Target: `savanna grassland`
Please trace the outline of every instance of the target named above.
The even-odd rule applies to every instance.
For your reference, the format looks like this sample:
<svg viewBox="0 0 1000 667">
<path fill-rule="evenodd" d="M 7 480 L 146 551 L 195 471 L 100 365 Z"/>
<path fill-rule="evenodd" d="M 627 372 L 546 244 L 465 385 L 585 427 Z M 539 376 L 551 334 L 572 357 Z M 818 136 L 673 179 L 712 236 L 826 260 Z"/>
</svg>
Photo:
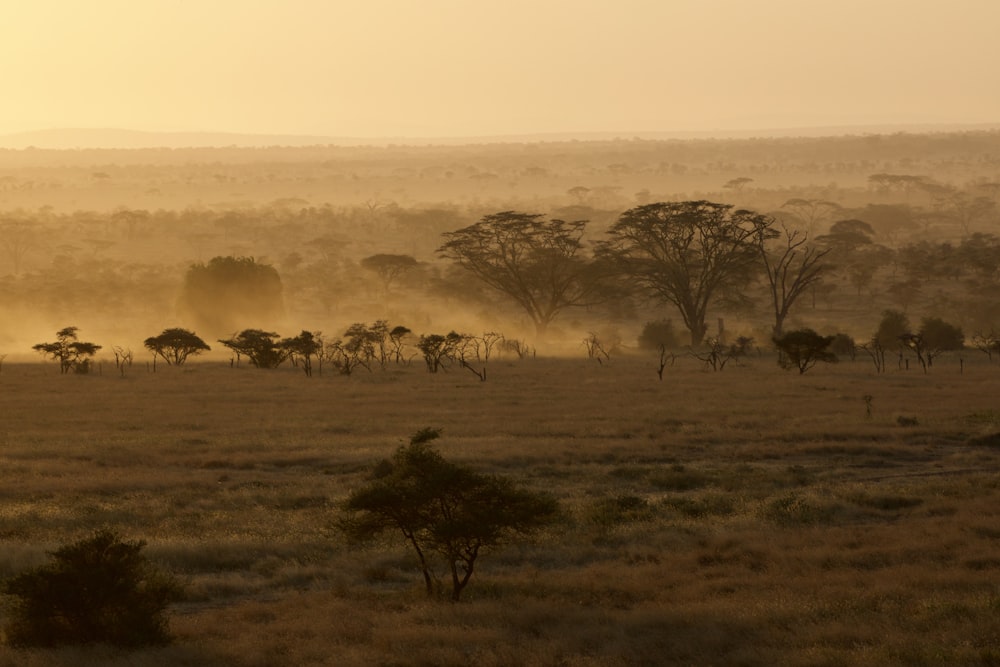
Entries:
<svg viewBox="0 0 1000 667">
<path fill-rule="evenodd" d="M 457 367 L 433 375 L 416 363 L 346 377 L 330 373 L 309 378 L 290 366 L 268 371 L 208 362 L 114 373 L 60 376 L 55 364 L 5 364 L 0 373 L 1 577 L 44 562 L 46 551 L 105 526 L 146 542 L 151 560 L 181 578 L 187 593 L 169 612 L 173 645 L 127 653 L 104 647 L 40 650 L 0 649 L 1 665 L 565 665 L 742 664 L 747 665 L 1000 664 L 1000 369 L 983 355 L 939 358 L 929 373 L 895 368 L 878 375 L 866 360 L 819 366 L 802 376 L 780 370 L 767 352 L 712 373 L 694 358 L 679 356 L 658 382 L 653 357 L 619 355 L 600 365 L 580 350 L 575 358 L 494 358 L 486 383 Z M 557 523 L 536 538 L 485 554 L 461 603 L 429 598 L 405 543 L 352 546 L 334 529 L 338 502 L 414 431 L 428 426 L 444 429 L 438 448 L 448 458 L 556 495 L 564 512 Z"/>
<path fill-rule="evenodd" d="M 99 665 L 1000 665 L 1000 207 L 1000 131 L 809 138 L 675 141 L 628 139 L 479 145 L 0 151 L 0 581 L 46 562 L 48 552 L 106 527 L 147 543 L 148 558 L 183 582 L 184 598 L 169 608 L 172 645 L 129 652 L 107 647 L 17 651 L 0 642 L 0 666 Z M 879 374 L 863 351 L 798 375 L 775 365 L 773 294 L 760 272 L 740 275 L 706 312 L 708 334 L 752 343 L 752 352 L 714 373 L 690 353 L 678 309 L 658 296 L 623 288 L 562 310 L 543 333 L 515 302 L 477 280 L 440 251 L 447 234 L 505 210 L 588 224 L 579 246 L 588 263 L 620 216 L 635 206 L 702 199 L 757 211 L 823 255 L 822 277 L 798 297 L 783 325 L 872 346 L 889 314 L 908 323 L 887 338 L 888 367 Z M 415 558 L 402 541 L 353 545 L 337 530 L 338 506 L 382 460 L 424 427 L 443 429 L 435 445 L 447 459 L 555 495 L 563 511 L 557 522 L 536 537 L 483 555 L 459 604 L 427 596 Z M 408 363 L 306 374 L 288 363 L 270 371 L 237 365 L 219 342 L 243 329 L 345 336 L 353 324 L 375 322 L 409 329 Z M 418 336 L 503 334 L 530 353 L 493 356 L 485 383 L 459 366 L 429 374 L 415 349 Z M 279 297 L 269 309 L 235 308 L 231 293 L 201 303 L 186 290 L 199 268 L 225 258 L 266 268 Z M 173 326 L 192 329 L 213 348 L 182 366 L 152 365 L 142 342 Z M 31 349 L 70 327 L 97 353 L 86 373 L 66 373 Z M 948 325 L 965 340 L 938 349 L 926 374 L 909 351 L 897 361 L 898 334 L 929 332 L 928 322 Z M 652 324 L 673 328 L 662 382 L 657 378 L 658 346 L 639 343 Z M 403 274 L 379 273 L 371 259 L 405 259 Z M 604 343 L 611 359 L 587 356 L 586 340 Z M 120 373 L 114 362 L 134 352 L 135 362 Z"/>
</svg>

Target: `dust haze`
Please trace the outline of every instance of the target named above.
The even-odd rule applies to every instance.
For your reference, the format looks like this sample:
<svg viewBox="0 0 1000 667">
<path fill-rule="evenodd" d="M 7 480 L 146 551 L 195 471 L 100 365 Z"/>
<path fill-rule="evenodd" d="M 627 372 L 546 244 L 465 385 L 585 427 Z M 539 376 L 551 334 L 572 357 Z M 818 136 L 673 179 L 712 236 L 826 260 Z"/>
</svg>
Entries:
<svg viewBox="0 0 1000 667">
<path fill-rule="evenodd" d="M 65 326 L 77 326 L 88 341 L 140 351 L 142 340 L 168 327 L 186 327 L 212 341 L 244 328 L 263 328 L 292 336 L 304 328 L 337 336 L 353 323 L 383 319 L 421 333 L 496 331 L 532 342 L 549 353 L 580 354 L 589 331 L 628 350 L 647 323 L 669 319 L 682 330 L 674 307 L 639 293 L 561 312 L 541 341 L 519 305 L 438 254 L 444 236 L 499 211 L 518 211 L 563 220 L 586 221 L 587 253 L 625 210 L 653 202 L 709 200 L 765 213 L 820 247 L 838 247 L 822 284 L 794 308 L 791 323 L 866 339 L 887 308 L 954 321 L 969 335 L 998 328 L 997 267 L 1000 262 L 997 199 L 1000 194 L 1000 132 L 977 131 L 797 138 L 562 141 L 460 145 L 313 146 L 256 148 L 0 150 L 0 351 L 12 361 L 34 359 L 30 347 Z M 204 295 L 196 308 L 184 288 L 193 270 L 218 258 L 246 258 L 277 271 L 280 293 L 269 309 L 253 310 L 261 295 L 219 292 L 217 304 Z M 770 338 L 767 287 L 758 276 L 748 278 L 739 303 L 713 303 L 709 321 L 765 344 Z M 404 257 L 412 261 L 389 277 L 367 260 L 379 255 Z M 860 240 L 843 245 L 844 221 L 860 221 Z M 226 358 L 217 348 L 205 358 Z"/>
</svg>

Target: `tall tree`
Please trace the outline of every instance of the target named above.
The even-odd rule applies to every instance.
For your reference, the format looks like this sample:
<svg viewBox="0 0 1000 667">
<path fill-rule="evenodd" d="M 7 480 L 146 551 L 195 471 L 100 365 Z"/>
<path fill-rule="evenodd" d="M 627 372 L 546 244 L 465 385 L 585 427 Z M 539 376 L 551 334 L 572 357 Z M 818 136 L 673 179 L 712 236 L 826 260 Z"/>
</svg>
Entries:
<svg viewBox="0 0 1000 667">
<path fill-rule="evenodd" d="M 543 220 L 543 215 L 507 211 L 483 217 L 479 222 L 468 227 L 444 234 L 446 241 L 438 250 L 441 255 L 452 260 L 490 287 L 508 297 L 520 306 L 531 319 L 539 336 L 543 336 L 547 328 L 556 316 L 567 307 L 587 305 L 594 299 L 598 286 L 592 262 L 583 257 L 584 244 L 581 239 L 585 231 L 586 221 Z"/>
<path fill-rule="evenodd" d="M 248 320 L 276 322 L 283 312 L 282 282 L 278 272 L 270 265 L 258 262 L 253 257 L 216 256 L 206 264 L 199 263 L 191 266 L 186 273 L 179 303 L 182 310 L 202 327 L 213 333 L 220 333 L 233 330 Z"/>
<path fill-rule="evenodd" d="M 821 250 L 807 246 L 808 234 L 800 236 L 798 231 L 784 227 L 779 241 L 772 247 L 768 240 L 775 238 L 770 229 L 762 228 L 756 240 L 759 253 L 764 266 L 774 311 L 775 318 L 772 336 L 777 339 L 782 336 L 783 324 L 792 306 L 807 289 L 821 280 L 826 267 L 821 261 L 830 251 L 829 248 Z"/>
<path fill-rule="evenodd" d="M 699 345 L 707 333 L 706 316 L 709 306 L 725 291 L 739 291 L 759 262 L 759 239 L 773 236 L 773 218 L 745 209 L 734 210 L 733 206 L 701 200 L 650 204 L 626 210 L 608 232 L 612 238 L 602 245 L 601 253 L 617 265 L 619 271 L 651 294 L 677 307 L 689 332 L 691 345 Z"/>
</svg>

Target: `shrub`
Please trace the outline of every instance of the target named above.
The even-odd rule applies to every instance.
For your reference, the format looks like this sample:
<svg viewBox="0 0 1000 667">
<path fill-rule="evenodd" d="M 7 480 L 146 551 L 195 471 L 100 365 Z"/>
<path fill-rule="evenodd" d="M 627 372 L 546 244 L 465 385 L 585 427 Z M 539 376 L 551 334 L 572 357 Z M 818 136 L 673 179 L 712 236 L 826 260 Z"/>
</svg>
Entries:
<svg viewBox="0 0 1000 667">
<path fill-rule="evenodd" d="M 638 338 L 638 345 L 641 350 L 659 350 L 661 345 L 667 349 L 673 349 L 680 345 L 679 340 L 675 331 L 671 320 L 657 320 L 659 321 L 648 322 L 645 324 Z"/>
<path fill-rule="evenodd" d="M 92 536 L 52 552 L 52 562 L 21 574 L 5 583 L 4 592 L 16 598 L 7 632 L 9 642 L 16 646 L 36 646 L 49 647 L 67 644 L 106 643 L 121 646 L 135 646 L 165 644 L 170 640 L 164 613 L 166 606 L 180 596 L 181 588 L 173 578 L 152 566 L 141 552 L 145 542 L 125 542 L 112 530 L 100 530 Z"/>
</svg>

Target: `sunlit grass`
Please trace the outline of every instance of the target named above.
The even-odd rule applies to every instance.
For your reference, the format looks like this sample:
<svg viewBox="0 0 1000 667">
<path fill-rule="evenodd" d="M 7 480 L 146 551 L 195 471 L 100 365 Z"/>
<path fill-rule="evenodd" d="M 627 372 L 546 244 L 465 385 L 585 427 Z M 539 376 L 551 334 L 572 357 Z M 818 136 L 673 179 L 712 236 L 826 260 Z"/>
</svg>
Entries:
<svg viewBox="0 0 1000 667">
<path fill-rule="evenodd" d="M 418 366 L 382 373 L 306 378 L 292 369 L 261 371 L 210 364 L 117 376 L 59 376 L 49 365 L 5 365 L 0 381 L 0 576 L 10 576 L 44 561 L 46 552 L 104 526 L 149 543 L 148 556 L 186 583 L 186 599 L 172 610 L 173 646 L 126 655 L 99 648 L 28 652 L 0 649 L 0 665 L 140 664 L 145 665 L 399 664 L 566 665 L 700 664 L 994 664 L 1000 657 L 1000 590 L 993 575 L 1000 571 L 1000 449 L 997 445 L 1000 370 L 987 364 L 876 376 L 862 363 L 815 369 L 803 377 L 783 372 L 761 359 L 714 374 L 682 359 L 658 382 L 653 359 L 619 357 L 603 367 L 581 359 L 498 361 L 485 384 L 459 369 L 433 376 Z M 426 425 L 444 430 L 438 447 L 445 456 L 555 494 L 565 510 L 560 522 L 537 539 L 484 557 L 461 605 L 427 599 L 406 548 L 391 544 L 362 548 L 347 544 L 334 528 L 335 506 L 374 464 Z M 899 415 L 916 418 L 916 425 L 899 425 Z M 861 398 L 873 395 L 871 419 Z"/>
</svg>

